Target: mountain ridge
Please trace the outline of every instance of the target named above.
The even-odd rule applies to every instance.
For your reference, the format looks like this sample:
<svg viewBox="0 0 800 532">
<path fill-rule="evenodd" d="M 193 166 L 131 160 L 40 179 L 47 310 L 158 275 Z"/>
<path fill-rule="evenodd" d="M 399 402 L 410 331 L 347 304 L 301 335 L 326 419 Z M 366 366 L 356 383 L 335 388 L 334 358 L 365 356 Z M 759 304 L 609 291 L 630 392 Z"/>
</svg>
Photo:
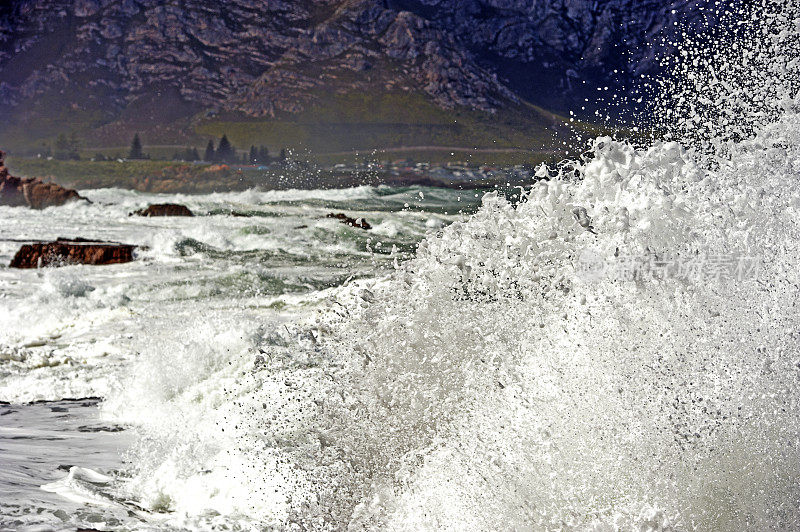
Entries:
<svg viewBox="0 0 800 532">
<path fill-rule="evenodd" d="M 560 135 L 557 124 L 527 102 L 558 111 L 571 110 L 588 113 L 600 87 L 615 91 L 640 75 L 658 72 L 656 53 L 646 43 L 675 32 L 675 22 L 698 31 L 713 22 L 709 2 L 674 1 L 590 0 L 523 1 L 519 0 L 304 0 L 299 2 L 238 0 L 211 3 L 198 0 L 13 0 L 0 8 L 0 97 L 15 125 L 29 128 L 25 142 L 39 142 L 53 136 L 56 124 L 70 124 L 92 142 L 117 141 L 116 136 L 143 129 L 156 141 L 190 141 L 204 136 L 200 131 L 222 114 L 236 121 L 297 122 L 304 113 L 325 112 L 348 94 L 420 94 L 416 109 L 396 108 L 397 114 L 436 114 L 433 108 L 466 112 L 479 130 L 514 113 L 535 124 L 549 142 Z"/>
</svg>

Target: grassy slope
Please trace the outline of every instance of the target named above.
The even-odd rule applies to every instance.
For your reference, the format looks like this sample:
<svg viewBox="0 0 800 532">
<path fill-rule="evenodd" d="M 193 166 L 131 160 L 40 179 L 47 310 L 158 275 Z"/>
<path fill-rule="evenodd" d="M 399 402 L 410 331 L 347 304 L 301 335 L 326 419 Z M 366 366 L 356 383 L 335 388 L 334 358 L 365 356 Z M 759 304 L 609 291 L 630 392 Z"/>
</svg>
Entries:
<svg viewBox="0 0 800 532">
<path fill-rule="evenodd" d="M 114 153 L 126 153 L 134 133 L 139 132 L 152 144 L 184 145 L 191 141 L 200 141 L 191 130 L 190 123 L 192 115 L 198 111 L 198 107 L 186 103 L 172 90 L 162 90 L 158 98 L 153 96 L 139 98 L 130 102 L 123 110 L 115 106 L 110 90 L 100 87 L 87 87 L 91 79 L 86 73 L 75 76 L 70 83 L 61 89 L 48 91 L 7 110 L 0 133 L 0 147 L 10 152 L 41 150 L 45 146 L 53 146 L 58 135 L 76 133 L 81 143 L 82 151 L 96 152 L 99 148 L 125 146 L 124 150 L 116 149 Z"/>
<path fill-rule="evenodd" d="M 433 105 L 421 94 L 397 93 L 368 94 L 353 93 L 342 95 L 320 95 L 316 104 L 300 114 L 279 116 L 273 119 L 254 119 L 235 114 L 207 118 L 203 112 L 181 117 L 180 113 L 165 114 L 171 127 L 183 133 L 174 139 L 168 135 L 169 128 L 155 122 L 155 131 L 148 131 L 142 118 L 153 119 L 159 102 L 151 101 L 134 102 L 115 118 L 119 131 L 113 123 L 94 130 L 103 117 L 80 106 L 67 108 L 56 117 L 75 131 L 99 132 L 93 138 L 97 146 L 84 146 L 82 154 L 86 159 L 98 152 L 114 156 L 123 155 L 128 151 L 123 141 L 125 128 L 142 131 L 146 150 L 155 158 L 168 158 L 183 146 L 196 146 L 202 154 L 206 139 L 226 134 L 238 148 L 264 144 L 274 153 L 283 147 L 289 147 L 292 158 L 329 164 L 357 160 L 394 160 L 408 157 L 431 162 L 464 161 L 475 164 L 535 164 L 564 158 L 563 141 L 576 133 L 595 135 L 604 131 L 589 124 L 577 122 L 567 126 L 569 120 L 528 104 L 515 104 L 492 115 L 463 109 L 443 110 Z M 302 186 L 347 186 L 355 177 L 300 172 L 297 176 L 281 170 L 274 176 L 246 171 L 242 173 L 205 173 L 202 166 L 182 165 L 158 160 L 129 162 L 60 161 L 14 157 L 13 152 L 8 164 L 17 175 L 44 177 L 73 188 L 94 188 L 115 186 L 143 190 L 199 192 L 243 188 L 256 185 L 268 188 L 288 186 L 282 181 L 303 182 Z M 20 128 L 19 132 L 40 134 L 49 130 L 56 115 L 35 126 Z M 44 98 L 37 103 L 43 110 L 54 106 L 56 100 Z M 0 142 L 4 142 L 11 131 L 0 132 Z M 135 110 L 139 118 L 124 118 Z M 110 127 L 116 135 L 102 133 Z"/>
<path fill-rule="evenodd" d="M 532 106 L 514 105 L 492 115 L 464 109 L 445 110 L 437 107 L 419 93 L 383 93 L 379 94 L 351 93 L 350 94 L 320 95 L 315 105 L 299 114 L 278 116 L 274 119 L 249 119 L 239 116 L 229 115 L 210 120 L 199 121 L 195 127 L 196 134 L 205 137 L 217 137 L 225 132 L 236 146 L 244 146 L 264 144 L 273 149 L 284 147 L 310 151 L 316 154 L 337 153 L 357 150 L 364 151 L 406 146 L 453 146 L 465 148 L 512 148 L 542 150 L 553 145 L 553 125 L 566 122 L 562 118 Z"/>
<path fill-rule="evenodd" d="M 208 140 L 226 134 L 237 148 L 246 150 L 250 145 L 267 145 L 273 153 L 287 147 L 294 158 L 313 160 L 325 164 L 358 160 L 390 160 L 409 158 L 434 162 L 465 161 L 477 164 L 530 164 L 564 158 L 563 143 L 577 132 L 594 136 L 603 131 L 590 124 L 575 122 L 568 126 L 568 119 L 526 103 L 512 104 L 492 115 L 461 108 L 448 110 L 437 107 L 423 94 L 399 92 L 330 94 L 316 93 L 314 103 L 299 114 L 284 114 L 271 118 L 251 118 L 238 113 L 225 113 L 209 118 L 204 110 L 183 103 L 176 91 L 162 90 L 160 98 L 144 97 L 129 103 L 127 108 L 115 111 L 102 104 L 109 99 L 97 91 L 85 92 L 74 86 L 61 92 L 42 95 L 29 105 L 15 109 L 9 118 L 7 127 L 0 130 L 0 145 L 12 154 L 25 150 L 34 153 L 45 143 L 51 145 L 58 133 L 76 132 L 82 141 L 81 155 L 87 159 L 98 152 L 115 157 L 125 155 L 134 132 L 140 132 L 147 152 L 157 159 L 167 159 L 184 146 L 196 147 L 202 153 Z M 25 175 L 56 175 L 57 179 L 77 184 L 80 180 L 111 183 L 146 173 L 153 168 L 135 165 L 164 164 L 143 162 L 120 167 L 118 163 L 100 163 L 87 166 L 68 163 L 47 165 L 47 161 L 18 161 Z"/>
<path fill-rule="evenodd" d="M 91 189 L 112 187 L 143 191 L 171 193 L 202 193 L 232 190 L 242 190 L 258 186 L 264 188 L 279 188 L 278 176 L 271 176 L 262 171 L 239 172 L 226 167 L 204 164 L 197 165 L 159 161 L 127 161 L 123 162 L 109 161 L 95 162 L 86 160 L 78 161 L 64 161 L 11 157 L 7 163 L 12 173 L 23 177 L 40 177 L 71 188 L 82 189 Z"/>
</svg>

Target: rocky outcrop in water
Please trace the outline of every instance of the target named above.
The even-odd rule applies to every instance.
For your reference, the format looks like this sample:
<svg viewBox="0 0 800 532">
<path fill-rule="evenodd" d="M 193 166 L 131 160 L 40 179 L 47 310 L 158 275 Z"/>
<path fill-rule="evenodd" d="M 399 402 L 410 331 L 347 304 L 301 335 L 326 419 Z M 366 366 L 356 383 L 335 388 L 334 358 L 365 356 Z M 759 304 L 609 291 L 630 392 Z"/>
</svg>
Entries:
<svg viewBox="0 0 800 532">
<path fill-rule="evenodd" d="M 340 222 L 349 226 L 363 229 L 368 230 L 373 227 L 363 218 L 353 218 L 346 215 L 342 213 L 330 213 L 325 217 L 329 218 L 333 218 L 339 220 Z"/>
<path fill-rule="evenodd" d="M 0 150 L 0 205 L 15 206 L 26 206 L 36 209 L 41 209 L 52 206 L 59 206 L 71 201 L 82 199 L 86 200 L 74 190 L 65 188 L 54 183 L 46 183 L 38 178 L 20 178 L 11 175 L 4 164 L 5 153 Z"/>
<path fill-rule="evenodd" d="M 10 268 L 30 269 L 51 266 L 60 266 L 77 264 L 96 265 L 106 265 L 130 262 L 134 260 L 133 252 L 136 246 L 126 244 L 103 242 L 96 242 L 80 239 L 59 239 L 52 242 L 39 242 L 23 245 L 15 255 L 10 264 Z"/>
<path fill-rule="evenodd" d="M 138 210 L 133 213 L 131 213 L 139 216 L 152 217 L 173 216 L 182 217 L 190 217 L 194 216 L 190 209 L 185 206 L 178 204 L 150 204 L 147 208 Z"/>
</svg>

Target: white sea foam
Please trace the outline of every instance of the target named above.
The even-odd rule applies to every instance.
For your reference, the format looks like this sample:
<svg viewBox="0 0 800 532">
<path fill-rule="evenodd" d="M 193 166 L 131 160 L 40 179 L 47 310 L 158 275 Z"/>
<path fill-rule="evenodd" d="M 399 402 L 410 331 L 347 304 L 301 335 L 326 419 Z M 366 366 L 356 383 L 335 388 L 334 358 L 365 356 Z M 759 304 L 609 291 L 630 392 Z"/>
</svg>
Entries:
<svg viewBox="0 0 800 532">
<path fill-rule="evenodd" d="M 91 198 L 117 203 L 74 211 L 80 228 L 113 213 L 101 232 L 122 237 L 146 233 L 146 259 L 110 280 L 75 267 L 44 276 L 3 277 L 15 299 L 0 306 L 11 326 L 0 335 L 3 368 L 20 368 L 0 390 L 13 400 L 91 389 L 105 396 L 104 416 L 136 427 L 140 442 L 131 450 L 132 477 L 115 481 L 112 502 L 129 497 L 145 507 L 157 526 L 308 529 L 469 530 L 497 529 L 646 530 L 788 530 L 800 523 L 800 415 L 796 306 L 800 256 L 800 117 L 794 94 L 786 86 L 779 113 L 748 113 L 748 128 L 724 129 L 711 143 L 659 142 L 642 149 L 604 137 L 591 142 L 591 155 L 526 191 L 519 205 L 487 193 L 477 214 L 429 234 L 413 258 L 384 277 L 273 291 L 237 294 L 236 277 L 255 274 L 254 283 L 309 283 L 296 273 L 308 267 L 287 257 L 309 254 L 308 264 L 322 264 L 322 253 L 340 253 L 340 261 L 369 261 L 377 239 L 396 246 L 438 228 L 429 214 L 373 212 L 376 230 L 368 234 L 325 218 L 328 201 L 353 201 L 358 213 L 369 202 L 414 203 L 409 194 L 362 188 L 348 191 L 240 193 L 176 198 L 201 212 L 221 208 L 271 211 L 282 222 L 120 220 L 130 210 L 160 197 L 99 190 Z M 773 25 L 750 38 L 774 72 L 797 72 L 797 62 L 755 38 L 770 37 Z M 585 257 L 602 266 L 635 259 L 623 275 L 587 276 Z M 92 483 L 76 471 L 51 487 L 77 497 Z M 237 263 L 235 252 L 275 251 L 261 268 Z M 738 276 L 727 260 L 753 259 L 758 267 Z M 758 85 L 734 76 L 713 90 L 725 92 L 735 83 L 754 91 Z M 105 343 L 92 341 L 116 326 L 126 331 Z M 658 276 L 665 261 L 682 271 Z M 47 228 L 45 217 L 36 213 L 31 224 Z M 425 192 L 426 201 L 451 193 Z M 316 281 L 330 274 L 315 266 Z M 41 340 L 67 338 L 60 346 Z"/>
<path fill-rule="evenodd" d="M 783 101 L 780 117 L 751 121 L 752 136 L 725 139 L 725 150 L 696 152 L 676 142 L 659 142 L 643 150 L 605 137 L 592 142 L 591 155 L 557 177 L 533 186 L 516 207 L 495 193 L 484 196 L 482 208 L 467 221 L 454 223 L 422 242 L 415 257 L 381 280 L 353 282 L 329 292 L 330 304 L 275 322 L 241 319 L 214 325 L 191 324 L 185 329 L 197 359 L 169 345 L 154 346 L 124 389 L 155 385 L 139 395 L 158 399 L 146 409 L 159 415 L 137 418 L 146 436 L 134 454 L 141 469 L 128 488 L 155 508 L 171 510 L 176 523 L 198 527 L 213 521 L 201 508 L 264 525 L 318 529 L 465 530 L 474 529 L 680 530 L 794 529 L 800 521 L 798 364 L 796 308 L 800 233 L 800 119 L 797 102 Z M 588 255 L 605 265 L 636 258 L 628 276 L 586 276 L 581 260 Z M 108 404 L 107 414 L 124 419 L 135 407 L 126 394 Z M 742 258 L 753 260 L 758 267 L 739 276 L 727 261 Z M 682 271 L 659 276 L 654 268 L 667 260 Z M 173 366 L 181 377 L 157 378 L 147 372 L 164 373 Z"/>
<path fill-rule="evenodd" d="M 86 192 L 93 204 L 75 203 L 62 208 L 39 211 L 17 208 L 0 208 L 0 261 L 7 264 L 24 239 L 47 240 L 65 236 L 125 242 L 139 245 L 135 263 L 105 267 L 78 266 L 28 271 L 0 267 L 0 400 L 17 402 L 109 395 L 109 386 L 128 371 L 127 365 L 147 346 L 156 327 L 169 337 L 171 324 L 181 324 L 200 307 L 224 313 L 226 308 L 302 306 L 304 296 L 353 276 L 366 275 L 382 262 L 390 264 L 391 256 L 370 253 L 367 242 L 373 234 L 325 217 L 332 209 L 324 201 L 318 205 L 316 197 L 336 201 L 352 197 L 356 203 L 339 205 L 339 210 L 394 228 L 391 234 L 378 237 L 389 253 L 394 245 L 407 248 L 426 234 L 423 213 L 401 213 L 393 200 L 382 201 L 383 190 L 363 187 L 352 191 L 319 191 L 308 194 L 313 198 L 300 201 L 296 193 L 284 194 L 253 191 L 195 196 L 166 196 L 111 189 Z M 192 218 L 144 218 L 128 214 L 149 203 L 184 202 L 198 214 Z M 231 211 L 258 215 L 238 217 L 225 215 Z M 370 205 L 361 205 L 358 198 L 370 199 Z M 391 218 L 403 218 L 392 226 Z M 254 301 L 256 294 L 266 298 Z"/>
<path fill-rule="evenodd" d="M 103 488 L 110 485 L 114 479 L 108 476 L 86 468 L 76 467 L 71 467 L 68 475 L 64 479 L 41 486 L 46 491 L 56 493 L 74 502 L 102 506 L 115 506 L 116 504 L 110 496 L 103 493 Z"/>
<path fill-rule="evenodd" d="M 331 309 L 284 325 L 239 317 L 210 323 L 203 318 L 174 334 L 177 342 L 150 346 L 120 401 L 107 404 L 110 414 L 159 412 L 134 419 L 148 435 L 135 455 L 142 469 L 129 489 L 157 508 L 173 510 L 174 524 L 209 522 L 200 509 L 278 526 L 381 528 L 409 530 L 493 528 L 501 515 L 508 528 L 789 529 L 797 521 L 798 405 L 795 293 L 797 255 L 798 117 L 792 113 L 741 146 L 731 164 L 711 172 L 675 143 L 661 143 L 643 151 L 606 138 L 595 141 L 593 157 L 580 167 L 582 179 L 557 179 L 536 185 L 516 208 L 495 194 L 485 195 L 482 209 L 465 223 L 454 223 L 422 244 L 416 258 L 382 281 L 351 284 L 330 293 Z M 691 278 L 587 279 L 576 269 L 586 249 L 611 262 L 617 256 L 753 256 L 759 260 L 758 276 L 739 280 L 714 276 Z M 594 234 L 576 221 L 575 207 L 586 208 Z M 789 145 L 776 155 L 771 147 L 779 140 Z"/>
</svg>

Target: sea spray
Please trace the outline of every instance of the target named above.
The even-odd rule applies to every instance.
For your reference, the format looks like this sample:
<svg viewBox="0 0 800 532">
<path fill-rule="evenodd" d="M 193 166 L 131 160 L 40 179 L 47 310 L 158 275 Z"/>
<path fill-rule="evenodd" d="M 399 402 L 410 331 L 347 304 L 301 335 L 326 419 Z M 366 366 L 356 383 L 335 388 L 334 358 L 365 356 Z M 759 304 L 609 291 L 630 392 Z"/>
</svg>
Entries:
<svg viewBox="0 0 800 532">
<path fill-rule="evenodd" d="M 305 528 L 478 529 L 497 527 L 498 518 L 509 528 L 787 529 L 798 523 L 798 370 L 796 300 L 798 248 L 798 116 L 788 114 L 740 146 L 728 166 L 710 171 L 676 143 L 660 143 L 642 151 L 605 137 L 594 141 L 592 155 L 573 173 L 535 185 L 516 208 L 496 194 L 485 195 L 483 207 L 469 221 L 453 223 L 421 244 L 416 257 L 385 279 L 358 282 L 324 292 L 330 301 L 315 314 L 284 323 L 259 323 L 238 315 L 222 322 L 187 324 L 186 333 L 200 343 L 194 348 L 167 345 L 150 346 L 161 362 L 143 357 L 138 382 L 154 382 L 146 371 L 175 372 L 191 380 L 158 388 L 175 390 L 146 408 L 169 421 L 139 421 L 152 430 L 137 458 L 143 470 L 132 487 L 157 510 L 169 510 L 191 523 L 243 519 L 281 527 L 293 523 Z M 586 253 L 608 267 L 601 276 L 583 268 Z M 575 208 L 584 209 L 593 231 L 576 220 Z M 215 360 L 201 372 L 193 366 L 203 360 Z M 173 358 L 185 351 L 186 368 Z M 152 390 L 136 395 L 159 398 Z"/>
<path fill-rule="evenodd" d="M 640 117 L 641 124 L 659 129 L 668 137 L 704 153 L 707 162 L 729 155 L 727 146 L 751 138 L 761 127 L 779 120 L 784 113 L 791 110 L 800 91 L 800 79 L 797 75 L 800 58 L 800 31 L 797 26 L 800 6 L 796 0 L 753 0 L 748 2 L 734 1 L 718 1 L 698 4 L 698 8 L 705 9 L 717 22 L 705 32 L 695 33 L 685 28 L 678 32 L 680 42 L 670 42 L 679 52 L 660 58 L 666 77 L 649 80 L 653 92 Z"/>
<path fill-rule="evenodd" d="M 464 224 L 454 224 L 423 244 L 417 257 L 393 278 L 372 288 L 369 297 L 339 324 L 329 353 L 343 364 L 323 407 L 328 432 L 353 468 L 352 475 L 336 481 L 371 486 L 356 503 L 353 516 L 359 526 L 410 529 L 491 529 L 500 517 L 511 528 L 657 523 L 682 528 L 721 529 L 780 527 L 797 522 L 797 353 L 793 348 L 796 249 L 773 246 L 797 233 L 789 201 L 798 191 L 794 176 L 765 167 L 759 154 L 743 155 L 737 176 L 704 173 L 676 144 L 661 144 L 644 151 L 601 138 L 579 181 L 554 180 L 535 187 L 517 209 L 489 194 L 481 211 Z M 757 258 L 760 266 L 744 279 L 710 269 L 693 276 L 584 279 L 576 269 L 577 259 L 587 248 L 610 262 L 620 256 L 672 256 L 676 262 L 705 257 Z M 783 188 L 786 199 L 767 207 L 759 198 L 766 181 Z M 598 235 L 578 225 L 572 213 L 573 205 L 585 206 Z"/>
<path fill-rule="evenodd" d="M 328 301 L 309 313 L 268 323 L 240 314 L 221 321 L 199 320 L 174 333 L 176 341 L 152 346 L 118 401 L 109 401 L 109 411 L 126 412 L 134 383 L 153 382 L 145 412 L 138 420 L 147 435 L 134 455 L 140 471 L 128 485 L 132 495 L 179 523 L 197 526 L 219 523 L 301 529 L 501 529 L 787 530 L 800 523 L 798 295 L 800 188 L 800 119 L 791 85 L 720 82 L 702 97 L 703 108 L 674 130 L 673 140 L 639 148 L 604 137 L 592 142 L 589 156 L 532 187 L 515 206 L 496 194 L 488 194 L 476 215 L 428 235 L 415 256 L 386 278 L 350 282 L 319 294 Z M 740 45 L 756 51 L 769 81 L 782 72 L 793 81 L 798 67 L 784 46 L 761 46 L 780 32 L 792 39 L 798 27 L 789 10 L 768 5 L 776 17 Z M 738 127 L 727 95 L 749 94 L 768 86 L 767 97 L 746 99 L 746 128 Z M 712 123 L 719 116 L 722 130 L 690 126 Z M 778 113 L 747 106 L 776 103 Z M 177 375 L 151 380 L 152 372 Z"/>
<path fill-rule="evenodd" d="M 641 150 L 605 138 L 594 141 L 592 156 L 571 171 L 534 187 L 517 209 L 495 195 L 486 195 L 482 209 L 466 223 L 456 223 L 421 245 L 416 259 L 378 286 L 339 323 L 328 353 L 344 367 L 326 401 L 324 418 L 353 470 L 335 478 L 336 488 L 324 492 L 328 502 L 353 508 L 351 526 L 403 529 L 467 529 L 506 528 L 587 528 L 786 529 L 798 523 L 798 463 L 796 311 L 798 122 L 791 84 L 798 72 L 794 57 L 773 44 L 788 39 L 785 27 L 777 38 L 770 22 L 757 37 L 752 54 L 771 76 L 783 71 L 790 85 L 766 83 L 770 105 L 778 100 L 780 113 L 749 108 L 747 129 L 729 129 L 700 150 L 687 151 L 678 143 L 659 143 Z M 631 257 L 633 270 L 622 276 L 587 280 L 576 267 L 587 250 L 608 265 Z M 657 274 L 643 265 L 670 263 L 674 271 Z M 590 218 L 594 233 L 575 220 L 576 208 Z M 759 90 L 759 85 L 739 76 L 740 92 Z M 797 24 L 783 13 L 768 20 L 784 20 L 792 36 Z M 335 493 L 359 494 L 355 501 Z M 725 97 L 715 104 L 729 109 Z"/>
<path fill-rule="evenodd" d="M 0 260 L 7 265 L 24 239 L 72 236 L 136 243 L 146 247 L 135 262 L 111 267 L 70 266 L 44 270 L 0 269 L 0 400 L 13 403 L 4 407 L 3 440 L 25 450 L 12 456 L 1 480 L 3 524 L 8 527 L 157 529 L 179 523 L 184 513 L 188 524 L 229 526 L 240 519 L 247 525 L 287 522 L 286 492 L 299 502 L 298 471 L 283 457 L 284 476 L 278 475 L 264 453 L 246 454 L 235 449 L 275 449 L 276 456 L 293 438 L 272 427 L 269 436 L 249 447 L 236 428 L 239 418 L 264 419 L 263 401 L 235 400 L 246 388 L 267 391 L 262 379 L 247 381 L 250 371 L 267 364 L 298 360 L 298 368 L 307 369 L 298 342 L 312 342 L 299 325 L 334 292 L 325 287 L 347 284 L 403 261 L 435 220 L 434 227 L 463 217 L 457 211 L 477 208 L 474 192 L 409 187 L 365 187 L 353 190 L 224 193 L 177 198 L 113 189 L 82 192 L 94 202 L 90 205 L 36 211 L 1 208 L 6 223 L 0 229 Z M 39 488 L 52 482 L 77 491 L 92 490 L 90 477 L 69 474 L 61 465 L 77 465 L 115 478 L 107 488 L 115 507 L 74 507 L 68 500 Z M 126 214 L 146 204 L 181 200 L 197 213 L 211 213 L 188 223 L 186 219 L 130 217 Z M 95 426 L 96 402 L 67 413 L 57 404 L 21 404 L 78 397 L 103 397 L 102 410 L 119 421 Z M 325 216 L 332 211 L 362 216 L 376 225 L 372 231 L 351 228 Z M 286 402 L 277 404 L 283 413 L 296 406 L 311 414 L 276 370 L 275 390 L 283 390 Z M 124 440 L 139 438 L 127 462 L 109 444 L 122 427 Z M 65 416 L 73 426 L 66 440 L 41 437 L 64 425 Z M 273 352 L 283 345 L 285 357 Z M 28 479 L 20 486 L 18 473 Z M 51 455 L 53 462 L 39 460 Z"/>
</svg>

